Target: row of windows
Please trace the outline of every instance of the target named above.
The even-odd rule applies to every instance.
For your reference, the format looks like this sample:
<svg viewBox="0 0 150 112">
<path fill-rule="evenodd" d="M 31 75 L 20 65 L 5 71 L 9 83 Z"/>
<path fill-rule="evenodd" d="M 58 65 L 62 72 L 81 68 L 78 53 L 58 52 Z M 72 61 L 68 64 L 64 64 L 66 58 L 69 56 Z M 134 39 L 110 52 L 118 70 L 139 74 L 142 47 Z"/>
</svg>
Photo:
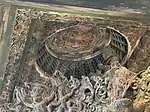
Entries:
<svg viewBox="0 0 150 112">
<path fill-rule="evenodd" d="M 107 30 L 108 34 L 109 33 L 112 38 L 110 45 L 111 45 L 111 48 L 113 48 L 118 56 L 119 56 L 120 60 L 121 60 L 127 55 L 128 45 L 126 38 L 118 32 L 112 29 Z"/>
<path fill-rule="evenodd" d="M 64 75 L 68 77 L 69 79 L 71 75 L 75 77 L 79 78 L 83 75 L 87 76 L 90 72 L 94 72 L 95 73 L 98 68 L 98 64 L 101 63 L 103 63 L 103 60 L 102 55 L 99 55 L 87 60 L 75 61 L 71 61 L 73 62 L 69 61 L 61 60 L 50 55 L 46 50 L 44 45 L 41 45 L 37 53 L 37 63 L 39 67 L 40 67 L 46 72 L 50 74 L 54 73 L 56 69 L 59 70 L 64 73 Z"/>
</svg>

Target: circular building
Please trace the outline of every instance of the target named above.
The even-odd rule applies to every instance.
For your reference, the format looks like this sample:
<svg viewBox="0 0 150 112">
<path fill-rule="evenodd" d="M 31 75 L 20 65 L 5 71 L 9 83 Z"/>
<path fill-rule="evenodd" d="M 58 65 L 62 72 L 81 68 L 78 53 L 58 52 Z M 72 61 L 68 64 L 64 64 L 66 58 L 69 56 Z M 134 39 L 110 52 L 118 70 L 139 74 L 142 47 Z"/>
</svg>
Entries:
<svg viewBox="0 0 150 112">
<path fill-rule="evenodd" d="M 127 38 L 118 31 L 114 30 L 114 29 L 109 27 L 105 28 L 101 28 L 95 25 L 91 24 L 80 24 L 76 25 L 61 29 L 57 31 L 48 37 L 39 45 L 36 62 L 39 67 L 49 74 L 53 74 L 56 70 L 58 70 L 64 74 L 67 77 L 73 76 L 79 79 L 82 75 L 87 76 L 91 73 L 95 73 L 101 67 L 98 65 L 102 65 L 109 64 L 108 60 L 113 57 L 117 57 L 120 62 L 123 63 L 123 62 L 127 57 L 130 47 Z"/>
</svg>

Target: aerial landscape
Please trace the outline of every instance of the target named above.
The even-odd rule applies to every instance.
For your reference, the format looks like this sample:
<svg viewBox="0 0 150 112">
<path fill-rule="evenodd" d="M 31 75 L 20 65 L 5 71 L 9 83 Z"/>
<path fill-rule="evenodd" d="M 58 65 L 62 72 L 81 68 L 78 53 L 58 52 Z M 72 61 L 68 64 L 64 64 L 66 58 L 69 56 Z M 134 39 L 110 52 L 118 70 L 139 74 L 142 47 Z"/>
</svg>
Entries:
<svg viewBox="0 0 150 112">
<path fill-rule="evenodd" d="M 92 0 L 14 0 L 8 0 L 0 2 L 0 85 L 0 112 L 150 112 L 150 21 L 150 2 L 146 0 Z"/>
</svg>

